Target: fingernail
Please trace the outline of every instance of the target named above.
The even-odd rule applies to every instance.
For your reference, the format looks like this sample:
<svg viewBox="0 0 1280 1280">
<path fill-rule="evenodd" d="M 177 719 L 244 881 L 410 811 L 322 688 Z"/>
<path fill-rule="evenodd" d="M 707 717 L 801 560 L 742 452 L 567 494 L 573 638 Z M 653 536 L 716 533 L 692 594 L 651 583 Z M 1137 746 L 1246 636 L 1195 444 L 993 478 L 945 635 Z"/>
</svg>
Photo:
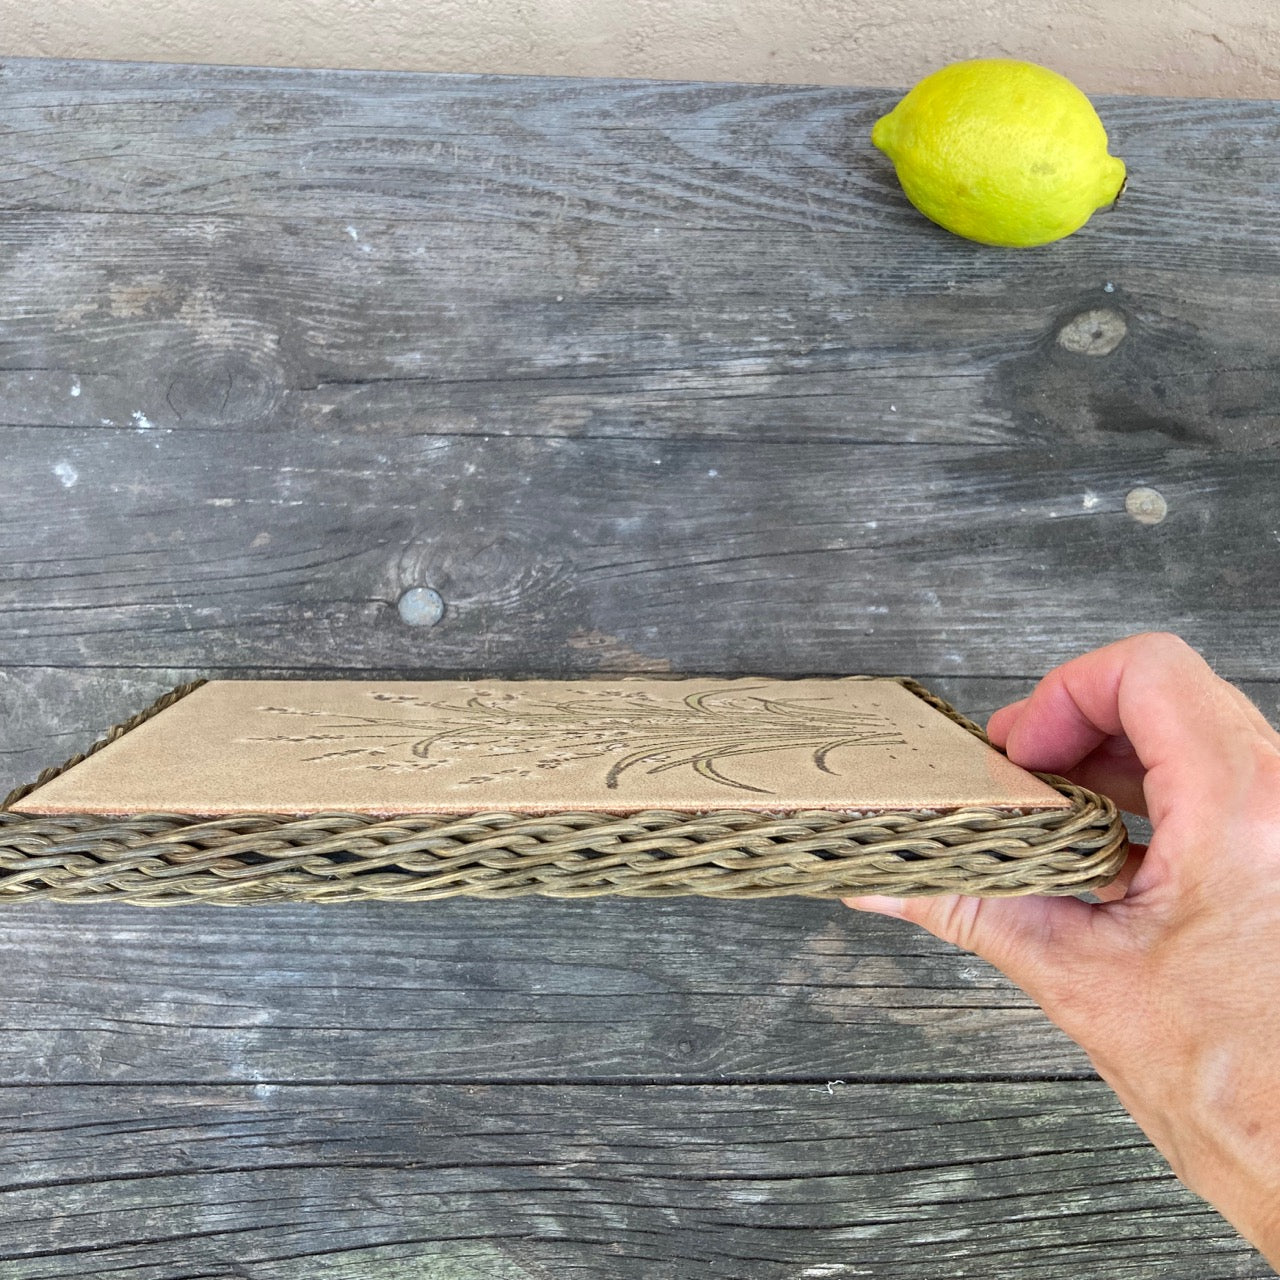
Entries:
<svg viewBox="0 0 1280 1280">
<path fill-rule="evenodd" d="M 892 916 L 901 917 L 906 909 L 906 902 L 904 898 L 880 895 L 865 895 L 858 897 L 848 898 L 842 900 L 846 905 L 854 909 Z"/>
</svg>

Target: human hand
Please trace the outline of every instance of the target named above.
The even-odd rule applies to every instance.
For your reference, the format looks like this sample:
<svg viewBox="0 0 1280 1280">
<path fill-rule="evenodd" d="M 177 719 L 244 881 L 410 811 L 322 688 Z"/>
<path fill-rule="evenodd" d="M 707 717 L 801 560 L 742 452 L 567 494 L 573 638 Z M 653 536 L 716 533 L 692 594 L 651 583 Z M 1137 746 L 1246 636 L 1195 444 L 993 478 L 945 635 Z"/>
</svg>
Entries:
<svg viewBox="0 0 1280 1280">
<path fill-rule="evenodd" d="M 1135 846 L 1117 882 L 1097 892 L 1098 905 L 1074 898 L 872 897 L 846 899 L 847 905 L 903 918 L 991 962 L 1031 995 L 1051 1019 L 1084 1048 L 1098 1071 L 1186 1185 L 1210 1202 L 1276 1266 L 1280 1268 L 1280 737 L 1244 694 L 1215 675 L 1201 657 L 1176 636 L 1144 633 L 1080 657 L 1050 672 L 1027 699 L 999 710 L 988 725 L 990 739 L 1023 767 L 1058 774 L 1111 797 L 1124 809 L 1149 816 L 1154 830 L 1148 847 Z"/>
</svg>

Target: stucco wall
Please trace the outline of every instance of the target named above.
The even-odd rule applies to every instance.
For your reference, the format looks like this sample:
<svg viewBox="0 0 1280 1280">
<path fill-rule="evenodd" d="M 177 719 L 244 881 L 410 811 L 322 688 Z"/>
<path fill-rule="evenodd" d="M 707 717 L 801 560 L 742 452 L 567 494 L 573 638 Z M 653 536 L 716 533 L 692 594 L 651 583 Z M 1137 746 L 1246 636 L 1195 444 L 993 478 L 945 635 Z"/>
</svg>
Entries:
<svg viewBox="0 0 1280 1280">
<path fill-rule="evenodd" d="M 974 55 L 1008 55 L 1044 62 L 1072 77 L 1087 91 L 1219 96 L 1280 97 L 1280 5 L 1264 0 L 1080 0 L 1066 5 L 1032 0 L 652 0 L 0 0 L 0 54 L 233 63 L 880 85 L 903 85 L 947 61 Z"/>
</svg>

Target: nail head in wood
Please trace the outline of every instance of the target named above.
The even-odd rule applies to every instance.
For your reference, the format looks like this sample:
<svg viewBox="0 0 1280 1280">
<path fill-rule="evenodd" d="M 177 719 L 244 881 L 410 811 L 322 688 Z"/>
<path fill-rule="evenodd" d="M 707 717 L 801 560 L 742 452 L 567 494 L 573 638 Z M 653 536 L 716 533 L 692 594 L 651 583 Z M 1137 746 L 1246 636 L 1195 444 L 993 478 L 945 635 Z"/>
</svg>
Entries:
<svg viewBox="0 0 1280 1280">
<path fill-rule="evenodd" d="M 420 586 L 408 589 L 400 596 L 397 606 L 400 617 L 407 625 L 430 627 L 440 622 L 445 612 L 445 603 L 441 595 L 434 589 Z"/>
</svg>

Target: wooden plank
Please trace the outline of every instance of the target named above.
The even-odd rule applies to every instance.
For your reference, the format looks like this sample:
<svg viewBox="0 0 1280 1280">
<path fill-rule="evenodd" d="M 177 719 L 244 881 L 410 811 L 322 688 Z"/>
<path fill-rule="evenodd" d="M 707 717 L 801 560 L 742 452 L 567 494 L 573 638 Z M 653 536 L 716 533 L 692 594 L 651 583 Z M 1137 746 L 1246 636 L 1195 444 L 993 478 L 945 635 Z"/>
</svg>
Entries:
<svg viewBox="0 0 1280 1280">
<path fill-rule="evenodd" d="M 877 232 L 952 245 L 906 209 L 887 161 L 869 145 L 870 125 L 901 96 L 892 89 L 255 69 L 12 59 L 0 73 L 6 130 L 4 205 L 9 208 L 332 218 L 335 207 L 360 216 L 575 220 L 615 223 L 645 219 L 705 226 L 780 225 Z M 1275 103 L 1104 97 L 1096 99 L 1117 153 L 1127 159 L 1134 176 L 1122 204 L 1090 234 L 1098 242 L 1156 256 L 1172 243 L 1192 259 L 1230 244 L 1274 265 L 1279 222 L 1276 169 L 1265 160 L 1280 146 L 1280 111 Z M 1076 238 L 1042 256 L 1074 254 L 1085 241 Z"/>
<path fill-rule="evenodd" d="M 560 675 L 608 665 L 710 672 L 1028 674 L 1136 629 L 1176 629 L 1236 679 L 1275 676 L 1278 457 L 1111 449 L 1101 456 L 920 447 L 414 437 L 379 455 L 364 438 L 345 434 L 224 432 L 218 437 L 148 426 L 127 430 L 3 429 L 0 442 L 13 476 L 0 545 L 0 663 L 317 668 L 340 660 L 352 668 Z M 425 584 L 444 596 L 444 621 L 431 629 L 405 625 L 395 607 L 403 590 Z M 1155 485 L 1169 505 L 1163 524 L 1142 525 L 1125 513 L 1126 494 L 1136 485 Z"/>
<path fill-rule="evenodd" d="M 496 904 L 454 900 L 422 906 L 376 905 L 170 908 L 11 906 L 0 912 L 0 948 L 6 979 L 0 998 L 0 1079 L 25 1083 L 402 1081 L 737 1082 L 765 1080 L 1094 1077 L 1089 1061 L 1012 984 L 986 964 L 899 922 L 851 913 L 840 904 L 787 898 L 743 905 L 695 900 L 553 902 L 520 899 Z"/>
<path fill-rule="evenodd" d="M 7 325 L 0 348 L 0 421 L 93 426 L 134 421 L 214 427 L 251 422 L 373 432 L 834 438 L 889 441 L 1214 443 L 1245 449 L 1280 440 L 1274 317 L 1280 297 L 1276 176 L 1250 159 L 1276 145 L 1280 114 L 1275 104 L 1110 99 L 1101 104 L 1135 177 L 1120 209 L 1064 243 L 1031 253 L 996 252 L 943 234 L 907 207 L 888 165 L 865 136 L 894 94 L 835 88 L 422 76 L 13 61 L 0 71 L 0 212 Z M 1095 310 L 1126 335 L 1113 351 L 1087 341 Z M 1060 345 L 1065 330 L 1095 355 Z"/>
<path fill-rule="evenodd" d="M 153 1280 L 309 1275 L 326 1280 L 401 1280 L 426 1275 L 473 1280 L 673 1275 L 718 1277 L 969 1278 L 1031 1274 L 1051 1280 L 1093 1275 L 1170 1280 L 1264 1279 L 1273 1273 L 1215 1213 L 1180 1186 L 1104 1086 L 1043 1083 L 969 1086 L 561 1089 L 484 1087 L 3 1090 L 0 1100 L 7 1140 L 0 1163 L 0 1262 L 7 1280 L 61 1280 L 93 1274 Z"/>
<path fill-rule="evenodd" d="M 1192 272 L 1160 263 L 996 255 L 953 262 L 947 248 L 905 255 L 856 236 L 772 228 L 715 231 L 355 220 L 339 208 L 326 221 L 302 225 L 233 217 L 12 214 L 0 216 L 5 331 L 0 337 L 0 421 L 16 424 L 218 431 L 245 426 L 357 434 L 369 440 L 371 459 L 395 437 L 424 434 L 670 437 L 694 435 L 755 442 L 799 439 L 1016 445 L 1207 444 L 1251 449 L 1280 440 L 1280 356 L 1270 319 L 1280 307 L 1280 281 L 1241 257 Z M 1095 312 L 1124 335 L 1114 348 L 1093 355 L 1063 346 Z"/>
</svg>

